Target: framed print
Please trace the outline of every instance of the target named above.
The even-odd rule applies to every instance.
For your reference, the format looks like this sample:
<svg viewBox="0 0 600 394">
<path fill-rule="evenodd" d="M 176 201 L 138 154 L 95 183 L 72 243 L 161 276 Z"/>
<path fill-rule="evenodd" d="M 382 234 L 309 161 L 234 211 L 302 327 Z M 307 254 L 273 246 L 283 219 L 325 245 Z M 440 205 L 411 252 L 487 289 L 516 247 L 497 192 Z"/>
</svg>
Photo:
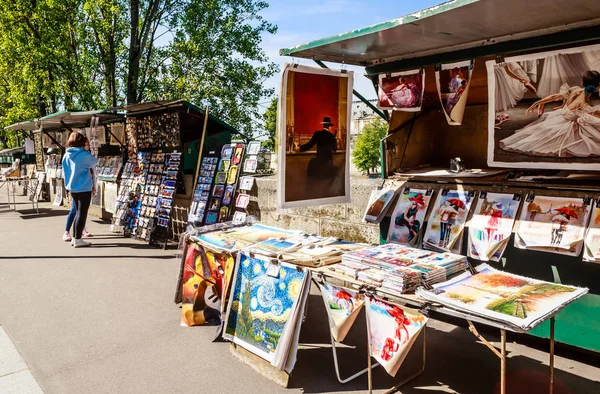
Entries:
<svg viewBox="0 0 600 394">
<path fill-rule="evenodd" d="M 287 208 L 349 202 L 350 198 L 349 169 L 349 136 L 350 132 L 353 82 L 353 72 L 342 71 L 286 64 L 283 69 L 281 95 L 284 99 L 280 100 L 278 111 L 278 140 L 279 148 L 278 195 L 278 204 L 280 208 Z"/>
<path fill-rule="evenodd" d="M 597 92 L 600 86 L 600 44 L 505 58 L 502 62 L 487 61 L 489 114 L 488 119 L 488 165 L 498 167 L 580 170 L 600 170 L 600 99 Z"/>
</svg>

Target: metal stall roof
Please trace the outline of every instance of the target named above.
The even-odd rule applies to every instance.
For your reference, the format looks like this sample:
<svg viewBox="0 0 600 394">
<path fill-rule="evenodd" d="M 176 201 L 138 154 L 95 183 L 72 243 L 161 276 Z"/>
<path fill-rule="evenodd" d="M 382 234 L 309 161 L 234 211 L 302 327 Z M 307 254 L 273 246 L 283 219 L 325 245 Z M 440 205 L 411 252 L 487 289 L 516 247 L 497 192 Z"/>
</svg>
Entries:
<svg viewBox="0 0 600 394">
<path fill-rule="evenodd" d="M 101 123 L 106 125 L 112 123 L 120 122 L 124 121 L 124 115 L 110 110 L 78 111 L 73 111 L 63 110 L 35 120 L 22 122 L 5 127 L 5 130 L 20 131 L 33 131 L 41 129 L 48 131 L 58 131 L 70 128 L 74 128 L 89 127 L 92 117 L 98 117 Z"/>
<path fill-rule="evenodd" d="M 282 55 L 363 66 L 368 67 L 367 74 L 389 71 L 389 67 L 378 66 L 384 64 L 394 64 L 392 68 L 399 69 L 434 63 L 436 58 L 445 61 L 452 61 L 488 55 L 505 53 L 570 43 L 596 40 L 600 39 L 600 1 L 580 0 L 565 1 L 561 0 L 453 0 L 421 11 L 378 24 L 281 50 Z M 441 54 L 455 54 L 444 59 Z M 405 59 L 420 59 L 411 62 Z M 548 39 L 539 39 L 546 35 Z"/>
</svg>

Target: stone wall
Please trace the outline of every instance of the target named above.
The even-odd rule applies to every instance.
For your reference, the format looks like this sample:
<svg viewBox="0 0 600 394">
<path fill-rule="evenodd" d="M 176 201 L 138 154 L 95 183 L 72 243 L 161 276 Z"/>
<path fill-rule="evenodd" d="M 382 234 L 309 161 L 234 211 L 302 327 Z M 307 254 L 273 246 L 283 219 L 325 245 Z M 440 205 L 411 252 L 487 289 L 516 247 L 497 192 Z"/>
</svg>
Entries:
<svg viewBox="0 0 600 394">
<path fill-rule="evenodd" d="M 367 179 L 363 177 L 351 177 L 351 202 L 349 203 L 287 209 L 277 209 L 277 176 L 272 176 L 256 177 L 256 182 L 251 194 L 251 202 L 248 208 L 249 214 L 255 215 L 261 223 L 288 229 L 302 230 L 311 233 L 323 236 L 331 236 L 355 242 L 379 243 L 379 226 L 375 224 L 370 224 L 362 221 L 363 216 L 372 190 L 383 183 L 381 179 Z"/>
</svg>

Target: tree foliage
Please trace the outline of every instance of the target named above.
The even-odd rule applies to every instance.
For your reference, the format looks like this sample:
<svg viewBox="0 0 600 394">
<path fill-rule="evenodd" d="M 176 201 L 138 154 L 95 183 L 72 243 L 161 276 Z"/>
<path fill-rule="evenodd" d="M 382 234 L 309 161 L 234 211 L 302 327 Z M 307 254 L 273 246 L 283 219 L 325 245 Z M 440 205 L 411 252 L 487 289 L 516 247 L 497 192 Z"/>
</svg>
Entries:
<svg viewBox="0 0 600 394">
<path fill-rule="evenodd" d="M 276 143 L 277 121 L 278 97 L 273 97 L 269 106 L 263 115 L 264 129 L 266 133 L 265 135 L 267 139 L 263 141 L 262 145 L 266 148 L 271 151 L 276 151 Z"/>
<path fill-rule="evenodd" d="M 212 114 L 221 117 L 249 137 L 262 130 L 262 115 L 258 109 L 258 102 L 274 92 L 263 88 L 263 81 L 278 72 L 277 66 L 270 62 L 260 46 L 262 34 L 275 34 L 276 27 L 263 19 L 260 12 L 269 6 L 267 2 L 259 0 L 15 0 L 0 2 L 0 81 L 0 127 L 45 115 L 61 109 L 86 110 L 105 108 L 151 100 L 183 98 L 201 105 L 210 105 Z M 15 137 L 0 130 L 0 147 L 14 145 Z"/>
<path fill-rule="evenodd" d="M 380 166 L 380 141 L 386 136 L 388 128 L 387 123 L 380 119 L 376 119 L 365 125 L 362 131 L 358 136 L 356 140 L 354 150 L 352 153 L 353 162 L 359 170 L 369 173 Z"/>
</svg>

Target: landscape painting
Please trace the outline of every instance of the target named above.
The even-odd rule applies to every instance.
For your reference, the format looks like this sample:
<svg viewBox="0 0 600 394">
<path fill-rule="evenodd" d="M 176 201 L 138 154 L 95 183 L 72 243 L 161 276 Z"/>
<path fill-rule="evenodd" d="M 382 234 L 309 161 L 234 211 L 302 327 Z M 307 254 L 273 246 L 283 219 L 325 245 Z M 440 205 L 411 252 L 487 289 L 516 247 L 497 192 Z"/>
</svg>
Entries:
<svg viewBox="0 0 600 394">
<path fill-rule="evenodd" d="M 331 334 L 335 341 L 342 342 L 346 336 L 349 330 L 352 326 L 364 304 L 364 296 L 358 292 L 343 288 L 334 286 L 324 282 L 318 286 L 321 292 L 325 305 L 329 320 Z"/>
<path fill-rule="evenodd" d="M 523 249 L 531 249 L 576 256 L 580 253 L 583 243 L 584 235 L 590 211 L 591 202 L 583 198 L 538 196 L 529 195 L 525 202 L 520 217 L 520 222 L 516 232 L 515 241 L 515 247 Z"/>
<path fill-rule="evenodd" d="M 295 266 L 281 263 L 275 278 L 270 270 L 271 263 L 268 259 L 258 256 L 252 257 L 240 252 L 232 289 L 231 301 L 228 307 L 224 337 L 272 363 L 276 362 L 276 353 L 281 342 L 290 343 L 297 323 L 293 318 L 302 292 L 308 277 L 305 270 L 298 270 Z"/>
<path fill-rule="evenodd" d="M 524 329 L 528 329 L 562 306 L 574 299 L 586 293 L 587 289 L 536 280 L 515 275 L 493 269 L 485 263 L 477 267 L 478 274 L 465 273 L 447 282 L 434 286 L 433 294 L 436 294 L 436 298 L 446 303 L 474 313 L 500 320 L 504 320 Z"/>
<path fill-rule="evenodd" d="M 366 316 L 369 339 L 369 351 L 371 356 L 376 359 L 391 376 L 395 376 L 419 334 L 428 321 L 427 317 L 415 310 L 386 303 L 369 296 L 366 301 Z"/>
</svg>

